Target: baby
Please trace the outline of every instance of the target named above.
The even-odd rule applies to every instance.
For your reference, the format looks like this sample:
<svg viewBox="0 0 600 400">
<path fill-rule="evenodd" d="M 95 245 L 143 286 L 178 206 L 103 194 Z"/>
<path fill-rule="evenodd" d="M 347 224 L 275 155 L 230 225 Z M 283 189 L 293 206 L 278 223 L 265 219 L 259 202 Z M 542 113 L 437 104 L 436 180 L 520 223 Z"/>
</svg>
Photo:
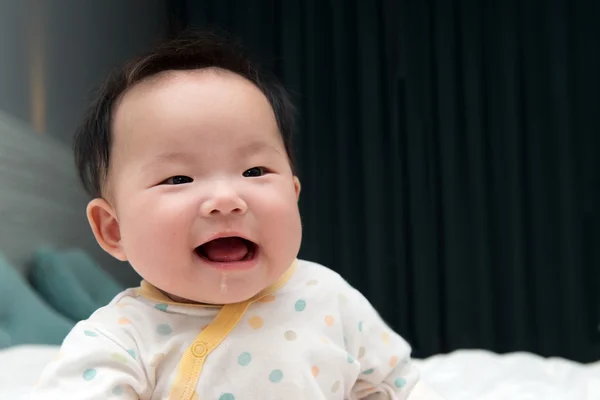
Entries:
<svg viewBox="0 0 600 400">
<path fill-rule="evenodd" d="M 93 198 L 86 209 L 89 222 L 99 245 L 118 260 L 127 261 L 143 279 L 140 287 L 126 290 L 84 322 L 80 322 L 65 339 L 59 357 L 46 368 L 35 390 L 32 399 L 168 399 L 175 400 L 414 399 L 419 393 L 419 375 L 410 361 L 410 346 L 385 324 L 367 300 L 334 272 L 321 265 L 297 259 L 302 233 L 298 204 L 300 189 L 292 158 L 293 108 L 286 92 L 273 78 L 258 71 L 237 47 L 208 34 L 171 40 L 128 64 L 105 83 L 76 137 L 74 149 L 78 169 L 85 188 Z"/>
</svg>

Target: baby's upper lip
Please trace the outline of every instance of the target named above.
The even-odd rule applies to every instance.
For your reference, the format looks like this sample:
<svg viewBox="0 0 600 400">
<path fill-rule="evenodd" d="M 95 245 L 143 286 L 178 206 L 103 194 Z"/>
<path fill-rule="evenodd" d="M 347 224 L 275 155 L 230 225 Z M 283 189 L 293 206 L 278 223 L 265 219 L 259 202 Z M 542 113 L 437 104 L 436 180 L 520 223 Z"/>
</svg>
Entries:
<svg viewBox="0 0 600 400">
<path fill-rule="evenodd" d="M 238 237 L 250 242 L 255 243 L 255 242 L 246 235 L 237 231 L 221 231 L 223 232 L 216 233 L 202 241 L 200 243 L 197 247 L 199 247 L 211 241 L 218 239 L 232 237 Z"/>
</svg>

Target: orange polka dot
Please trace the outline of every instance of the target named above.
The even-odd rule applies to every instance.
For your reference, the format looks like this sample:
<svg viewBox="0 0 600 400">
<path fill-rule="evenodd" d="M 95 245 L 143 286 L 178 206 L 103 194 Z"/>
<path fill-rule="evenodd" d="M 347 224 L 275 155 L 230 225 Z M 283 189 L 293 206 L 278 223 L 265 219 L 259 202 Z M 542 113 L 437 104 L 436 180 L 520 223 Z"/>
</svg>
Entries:
<svg viewBox="0 0 600 400">
<path fill-rule="evenodd" d="M 275 296 L 273 295 L 267 295 L 259 300 L 258 302 L 263 303 L 269 303 L 275 301 Z"/>
<path fill-rule="evenodd" d="M 255 316 L 249 319 L 249 325 L 254 329 L 259 329 L 263 326 L 264 322 L 262 318 L 258 316 Z"/>
<path fill-rule="evenodd" d="M 317 377 L 318 376 L 320 371 L 318 367 L 317 366 L 313 366 L 311 369 L 311 370 L 313 377 Z"/>
<path fill-rule="evenodd" d="M 329 315 L 325 317 L 325 322 L 327 326 L 332 326 L 334 323 L 334 318 L 331 316 Z"/>
<path fill-rule="evenodd" d="M 120 325 L 124 325 L 131 324 L 131 321 L 129 319 L 125 318 L 121 318 L 118 320 L 118 324 Z"/>
<path fill-rule="evenodd" d="M 395 367 L 398 362 L 398 358 L 396 356 L 392 356 L 389 362 L 390 367 Z"/>
<path fill-rule="evenodd" d="M 389 334 L 385 332 L 384 331 L 381 335 L 381 338 L 383 342 L 387 344 L 388 342 L 389 344 L 390 339 Z"/>
</svg>

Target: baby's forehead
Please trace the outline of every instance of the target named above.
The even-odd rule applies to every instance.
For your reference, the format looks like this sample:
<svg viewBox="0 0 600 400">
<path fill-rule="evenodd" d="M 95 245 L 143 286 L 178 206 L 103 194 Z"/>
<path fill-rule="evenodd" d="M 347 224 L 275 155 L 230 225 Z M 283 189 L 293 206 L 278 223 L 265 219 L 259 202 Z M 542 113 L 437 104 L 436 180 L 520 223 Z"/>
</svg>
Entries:
<svg viewBox="0 0 600 400">
<path fill-rule="evenodd" d="M 219 70 L 194 70 L 192 71 L 169 71 L 134 87 L 124 95 L 114 113 L 113 126 L 113 151 L 123 157 L 123 152 L 147 156 L 168 152 L 175 153 L 185 153 L 192 149 L 204 149 L 217 148 L 227 145 L 245 143 L 253 144 L 258 143 L 285 151 L 274 112 L 269 101 L 259 88 L 245 78 L 230 72 Z"/>
</svg>

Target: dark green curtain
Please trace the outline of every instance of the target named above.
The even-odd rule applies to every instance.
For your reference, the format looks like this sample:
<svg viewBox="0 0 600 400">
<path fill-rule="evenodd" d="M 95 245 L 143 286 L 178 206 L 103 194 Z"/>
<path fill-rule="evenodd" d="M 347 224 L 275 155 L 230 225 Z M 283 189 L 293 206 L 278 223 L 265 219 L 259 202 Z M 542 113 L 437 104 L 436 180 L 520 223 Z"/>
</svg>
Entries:
<svg viewBox="0 0 600 400">
<path fill-rule="evenodd" d="M 499 352 L 522 350 L 585 361 L 600 359 L 600 211 L 600 163 L 596 156 L 600 147 L 600 2 L 545 1 L 407 0 L 278 0 L 261 1 L 208 0 L 173 2 L 179 27 L 225 29 L 238 36 L 274 70 L 293 93 L 302 117 L 296 143 L 303 189 L 301 205 L 305 234 L 301 256 L 331 266 L 363 292 L 391 325 L 412 342 L 418 357 L 461 348 L 484 348 Z"/>
</svg>

